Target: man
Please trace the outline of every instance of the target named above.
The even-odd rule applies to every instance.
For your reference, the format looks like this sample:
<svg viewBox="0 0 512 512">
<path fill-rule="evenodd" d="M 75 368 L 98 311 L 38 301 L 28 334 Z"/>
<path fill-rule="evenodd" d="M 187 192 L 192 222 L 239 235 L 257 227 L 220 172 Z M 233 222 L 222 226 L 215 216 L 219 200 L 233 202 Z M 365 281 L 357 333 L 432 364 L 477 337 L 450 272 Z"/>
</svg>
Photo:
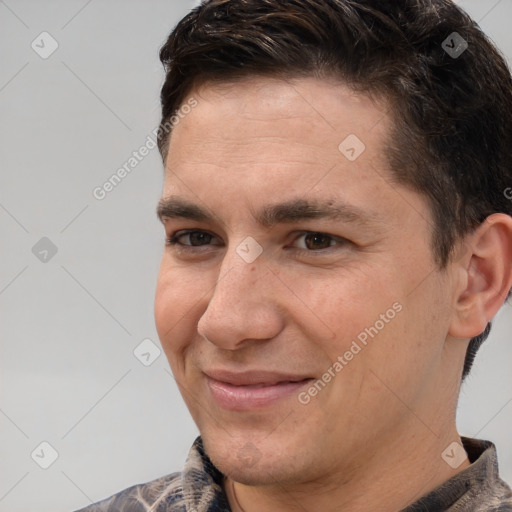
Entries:
<svg viewBox="0 0 512 512">
<path fill-rule="evenodd" d="M 156 291 L 155 318 L 160 339 L 184 399 L 201 434 L 192 447 L 183 471 L 128 489 L 83 511 L 352 511 L 512 511 L 512 491 L 499 477 L 494 444 L 458 436 L 455 418 L 459 387 L 512 286 L 512 203 L 505 192 L 512 184 L 512 82 L 506 63 L 472 20 L 449 0 L 211 0 L 194 9 L 175 28 L 159 54 L 167 72 L 161 95 L 162 107 L 159 146 L 165 165 L 165 180 L 158 213 L 167 237 Z"/>
</svg>

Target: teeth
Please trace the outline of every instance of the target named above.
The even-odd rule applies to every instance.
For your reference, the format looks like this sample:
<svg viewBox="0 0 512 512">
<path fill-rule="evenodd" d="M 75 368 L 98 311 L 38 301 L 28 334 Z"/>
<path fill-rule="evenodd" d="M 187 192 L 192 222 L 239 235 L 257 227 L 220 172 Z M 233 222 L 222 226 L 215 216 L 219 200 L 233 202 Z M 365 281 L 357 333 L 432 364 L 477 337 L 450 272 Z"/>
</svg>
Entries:
<svg viewBox="0 0 512 512">
<path fill-rule="evenodd" d="M 242 384 L 238 386 L 249 386 L 255 388 L 259 388 L 272 386 L 278 384 L 277 382 L 275 383 L 267 383 L 249 384 Z"/>
<path fill-rule="evenodd" d="M 273 386 L 279 384 L 295 383 L 302 382 L 305 380 L 310 380 L 308 379 L 299 379 L 301 380 L 287 381 L 281 381 L 269 383 L 248 384 L 240 384 L 237 386 L 250 386 L 256 388 L 266 387 Z"/>
<path fill-rule="evenodd" d="M 264 387 L 273 386 L 279 384 L 296 383 L 302 381 L 277 381 L 279 382 L 265 383 L 258 384 L 252 385 L 255 387 Z"/>
</svg>

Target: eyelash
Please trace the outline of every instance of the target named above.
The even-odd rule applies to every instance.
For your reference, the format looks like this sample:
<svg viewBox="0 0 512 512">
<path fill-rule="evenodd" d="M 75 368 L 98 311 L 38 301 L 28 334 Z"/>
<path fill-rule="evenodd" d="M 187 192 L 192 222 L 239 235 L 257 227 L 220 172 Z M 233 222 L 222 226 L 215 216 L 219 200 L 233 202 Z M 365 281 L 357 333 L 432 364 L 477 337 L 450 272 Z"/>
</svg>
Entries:
<svg viewBox="0 0 512 512">
<path fill-rule="evenodd" d="M 200 233 L 209 235 L 215 238 L 215 236 L 203 230 L 185 230 L 183 231 L 175 231 L 170 237 L 165 240 L 167 246 L 175 247 L 178 246 L 180 251 L 191 251 L 195 252 L 200 251 L 202 247 L 206 247 L 211 244 L 195 246 L 180 243 L 179 240 L 181 237 L 189 235 L 193 233 Z M 326 233 L 314 231 L 302 231 L 294 241 L 303 236 L 312 235 L 319 235 L 323 237 L 327 237 L 336 242 L 342 246 L 349 244 L 349 240 L 331 235 Z M 330 246 L 326 248 L 317 250 L 306 249 L 294 247 L 294 249 L 300 253 L 306 253 L 310 255 L 315 253 L 321 255 L 336 246 Z"/>
</svg>

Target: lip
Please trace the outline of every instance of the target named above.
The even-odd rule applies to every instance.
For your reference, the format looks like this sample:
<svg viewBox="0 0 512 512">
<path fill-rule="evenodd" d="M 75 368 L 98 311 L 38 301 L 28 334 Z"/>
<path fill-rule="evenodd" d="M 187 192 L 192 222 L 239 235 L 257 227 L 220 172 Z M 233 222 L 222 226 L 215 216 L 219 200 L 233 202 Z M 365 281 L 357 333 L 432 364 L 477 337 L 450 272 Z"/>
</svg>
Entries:
<svg viewBox="0 0 512 512">
<path fill-rule="evenodd" d="M 264 371 L 247 371 L 238 373 L 221 370 L 204 371 L 211 395 L 221 408 L 236 411 L 244 411 L 267 407 L 274 404 L 299 391 L 299 389 L 314 379 L 303 375 L 288 374 Z"/>
</svg>

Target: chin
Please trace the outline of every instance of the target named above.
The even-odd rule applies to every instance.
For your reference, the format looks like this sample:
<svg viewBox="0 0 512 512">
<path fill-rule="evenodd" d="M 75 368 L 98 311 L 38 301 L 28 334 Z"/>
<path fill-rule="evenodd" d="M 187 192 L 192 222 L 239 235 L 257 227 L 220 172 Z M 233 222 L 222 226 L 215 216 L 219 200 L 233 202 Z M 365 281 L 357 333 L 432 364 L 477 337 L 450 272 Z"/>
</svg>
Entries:
<svg viewBox="0 0 512 512">
<path fill-rule="evenodd" d="M 284 446 L 284 441 L 276 438 L 271 441 L 268 438 L 268 433 L 260 436 L 261 441 L 257 441 L 256 436 L 252 435 L 231 437 L 224 431 L 222 434 L 216 433 L 211 435 L 201 434 L 206 452 L 214 465 L 218 468 L 221 473 L 242 484 L 255 486 L 262 485 L 272 485 L 296 481 L 301 470 L 292 457 L 286 455 L 294 452 Z"/>
</svg>

